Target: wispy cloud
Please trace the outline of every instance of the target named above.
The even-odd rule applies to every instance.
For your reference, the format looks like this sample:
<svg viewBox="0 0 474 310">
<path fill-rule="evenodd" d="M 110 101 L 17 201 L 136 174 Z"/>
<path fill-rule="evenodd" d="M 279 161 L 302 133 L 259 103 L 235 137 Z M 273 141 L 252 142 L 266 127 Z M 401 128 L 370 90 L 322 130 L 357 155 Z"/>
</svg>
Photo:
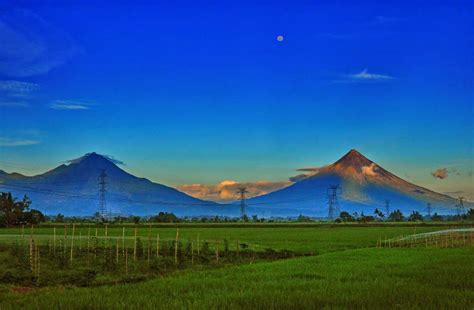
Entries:
<svg viewBox="0 0 474 310">
<path fill-rule="evenodd" d="M 87 103 L 80 102 L 76 101 L 64 100 L 58 100 L 50 104 L 50 108 L 58 110 L 77 110 L 75 111 L 82 110 L 89 110 L 91 106 Z"/>
<path fill-rule="evenodd" d="M 398 22 L 403 20 L 402 18 L 389 16 L 378 15 L 377 17 L 376 15 L 373 21 L 371 21 L 371 24 L 377 24 L 379 25 L 384 24 L 388 24 Z"/>
<path fill-rule="evenodd" d="M 79 50 L 69 35 L 68 35 L 45 20 L 38 15 L 28 10 L 11 9 L 3 12 L 0 16 L 0 38 L 2 38 L 2 44 L 0 44 L 0 74 L 15 77 L 25 77 L 44 74 L 68 61 Z"/>
<path fill-rule="evenodd" d="M 8 147 L 25 146 L 38 144 L 41 142 L 40 141 L 32 139 L 21 139 L 5 137 L 0 137 L 0 146 L 4 147 Z"/>
<path fill-rule="evenodd" d="M 0 92 L 1 92 L 8 96 L 15 97 L 23 97 L 28 96 L 33 92 L 39 89 L 39 85 L 34 83 L 25 82 L 13 80 L 1 80 L 0 83 Z"/>
<path fill-rule="evenodd" d="M 31 128 L 27 129 L 16 129 L 2 128 L 0 125 L 0 147 L 12 147 L 33 145 L 41 143 L 41 138 L 43 134 L 39 131 Z"/>
<path fill-rule="evenodd" d="M 358 83 L 380 82 L 389 81 L 395 79 L 395 77 L 388 75 L 383 74 L 369 73 L 367 68 L 358 73 L 352 74 L 347 74 L 336 80 L 333 80 L 333 83 L 341 83 L 345 84 Z"/>
<path fill-rule="evenodd" d="M 0 107 L 27 107 L 30 105 L 26 102 L 24 101 L 2 101 L 0 98 Z"/>
<path fill-rule="evenodd" d="M 243 183 L 231 180 L 226 180 L 216 184 L 186 184 L 176 187 L 180 190 L 194 197 L 207 200 L 222 201 L 231 201 L 236 200 L 240 197 L 237 193 L 239 187 L 246 187 L 248 192 L 248 197 L 253 197 L 263 195 L 290 185 L 292 183 L 287 181 L 277 182 L 267 181 L 243 182 Z"/>
<path fill-rule="evenodd" d="M 367 68 L 356 74 L 352 74 L 348 75 L 348 77 L 356 80 L 375 81 L 383 80 L 387 80 L 394 79 L 394 77 L 388 75 L 384 75 L 380 74 L 369 73 Z"/>
<path fill-rule="evenodd" d="M 0 107 L 28 107 L 29 105 L 26 100 L 32 98 L 33 94 L 40 88 L 38 84 L 32 83 L 13 80 L 0 80 Z"/>
<path fill-rule="evenodd" d="M 289 181 L 294 182 L 298 182 L 302 180 L 315 175 L 319 173 L 322 169 L 326 167 L 327 166 L 324 166 L 320 167 L 310 167 L 300 168 L 295 171 L 303 172 L 305 173 L 299 174 L 297 175 L 289 178 Z"/>
</svg>

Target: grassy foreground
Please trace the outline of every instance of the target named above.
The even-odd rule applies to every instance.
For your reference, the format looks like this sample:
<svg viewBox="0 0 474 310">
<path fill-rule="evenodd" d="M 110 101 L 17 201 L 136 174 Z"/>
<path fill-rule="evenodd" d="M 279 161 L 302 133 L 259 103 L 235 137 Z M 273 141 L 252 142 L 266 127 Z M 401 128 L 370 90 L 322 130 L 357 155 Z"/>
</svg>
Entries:
<svg viewBox="0 0 474 310">
<path fill-rule="evenodd" d="M 365 308 L 380 309 L 384 308 L 407 309 L 470 309 L 474 307 L 474 268 L 471 261 L 474 256 L 474 247 L 444 249 L 418 248 L 391 249 L 375 248 L 350 250 L 325 254 L 314 257 L 307 257 L 267 263 L 260 263 L 215 270 L 195 272 L 183 272 L 167 278 L 151 280 L 144 283 L 93 288 L 52 288 L 42 289 L 31 292 L 2 292 L 1 309 L 35 308 L 46 309 L 103 309 L 136 308 L 148 309 L 163 308 L 186 308 L 209 309 L 242 308 L 277 309 L 302 308 Z"/>
<path fill-rule="evenodd" d="M 446 226 L 350 226 L 346 225 L 324 226 L 285 225 L 280 227 L 257 225 L 237 227 L 231 225 L 201 226 L 187 225 L 178 227 L 181 242 L 209 241 L 211 250 L 208 263 L 195 265 L 181 264 L 175 266 L 171 252 L 155 258 L 158 268 L 153 267 L 144 281 L 139 283 L 115 281 L 124 276 L 124 257 L 120 256 L 115 269 L 111 260 L 108 265 L 106 273 L 96 259 L 82 259 L 87 234 L 97 235 L 101 246 L 123 240 L 128 252 L 132 253 L 135 227 L 125 227 L 126 239 L 121 239 L 123 227 L 109 227 L 106 232 L 103 226 L 76 226 L 73 239 L 70 226 L 65 230 L 62 224 L 54 229 L 57 240 L 67 247 L 65 253 L 67 263 L 71 247 L 75 249 L 74 264 L 51 264 L 48 259 L 54 227 L 40 226 L 34 229 L 32 236 L 43 248 L 41 270 L 41 285 L 9 282 L 5 276 L 10 269 L 18 277 L 18 270 L 29 276 L 28 261 L 12 259 L 12 253 L 22 251 L 18 258 L 26 258 L 30 230 L 18 228 L 0 229 L 0 280 L 0 310 L 25 308 L 44 309 L 154 309 L 159 308 L 240 309 L 312 309 L 317 308 L 470 309 L 474 308 L 474 251 L 472 233 L 468 242 L 448 243 L 449 247 L 437 247 L 423 243 L 401 248 L 375 248 L 378 240 L 446 229 Z M 282 260 L 255 259 L 255 255 L 249 256 L 250 260 L 242 259 L 227 262 L 237 248 L 237 242 L 249 244 L 248 250 L 264 253 L 268 247 L 278 251 L 285 249 L 293 251 L 296 255 Z M 149 235 L 153 238 L 159 234 L 162 242 L 176 238 L 176 226 L 137 227 L 137 234 L 146 243 Z M 59 281 L 61 276 L 65 279 L 82 269 L 97 270 L 99 281 L 93 281 L 84 288 L 71 285 L 74 281 Z M 224 240 L 229 241 L 230 252 L 218 262 L 213 257 L 212 246 Z M 144 259 L 133 264 L 140 270 L 150 268 Z M 299 257 L 304 254 L 316 255 L 308 257 Z M 18 250 L 11 251 L 15 243 Z"/>
</svg>

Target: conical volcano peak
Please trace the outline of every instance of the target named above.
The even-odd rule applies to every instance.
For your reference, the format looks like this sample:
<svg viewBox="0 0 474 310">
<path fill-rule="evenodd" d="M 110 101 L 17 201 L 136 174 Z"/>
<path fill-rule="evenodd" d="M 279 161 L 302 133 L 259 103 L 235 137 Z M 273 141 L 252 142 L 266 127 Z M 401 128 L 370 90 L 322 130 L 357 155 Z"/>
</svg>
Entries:
<svg viewBox="0 0 474 310">
<path fill-rule="evenodd" d="M 367 158 L 355 149 L 352 149 L 347 153 L 340 159 L 333 164 L 336 166 L 350 167 L 357 168 L 361 168 L 367 166 L 369 166 L 373 164 L 373 162 Z"/>
<path fill-rule="evenodd" d="M 332 165 L 328 166 L 327 171 L 330 172 L 335 172 L 346 177 L 357 180 L 362 181 L 366 180 L 367 177 L 372 178 L 379 178 L 383 176 L 388 175 L 389 173 L 372 161 L 367 158 L 355 149 L 352 149 L 341 158 Z"/>
<path fill-rule="evenodd" d="M 80 157 L 70 160 L 67 161 L 68 164 L 76 164 L 80 163 L 89 162 L 99 161 L 106 160 L 111 161 L 105 156 L 101 155 L 95 152 L 90 152 L 92 153 L 87 153 L 84 155 Z"/>
<path fill-rule="evenodd" d="M 68 164 L 89 163 L 102 163 L 107 162 L 112 164 L 125 166 L 125 165 L 122 161 L 118 160 L 113 157 L 112 156 L 99 154 L 95 152 L 90 152 L 92 153 L 87 153 L 84 155 L 78 158 L 66 161 Z"/>
</svg>

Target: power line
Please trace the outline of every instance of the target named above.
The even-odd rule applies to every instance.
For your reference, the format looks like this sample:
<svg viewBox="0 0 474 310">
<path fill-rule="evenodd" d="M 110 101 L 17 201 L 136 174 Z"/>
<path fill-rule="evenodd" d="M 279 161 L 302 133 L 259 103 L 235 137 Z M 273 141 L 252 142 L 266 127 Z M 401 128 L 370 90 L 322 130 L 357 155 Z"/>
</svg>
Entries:
<svg viewBox="0 0 474 310">
<path fill-rule="evenodd" d="M 370 202 L 364 202 L 357 199 L 359 198 L 345 194 L 342 194 L 342 197 L 345 199 L 351 200 L 354 204 L 361 204 L 369 207 L 386 208 L 386 205 L 379 204 Z M 449 212 L 453 212 L 453 208 L 447 207 L 445 207 L 438 205 L 436 208 L 438 210 Z M 435 208 L 432 207 L 431 206 L 431 211 L 432 213 L 435 209 Z"/>
<path fill-rule="evenodd" d="M 98 200 L 97 196 L 92 196 L 62 191 L 43 188 L 33 187 L 27 186 L 29 185 L 33 186 L 39 184 L 49 185 L 50 184 L 55 184 L 68 183 L 66 182 L 55 182 L 39 183 L 35 182 L 34 184 L 24 184 L 16 183 L 0 184 L 0 187 L 4 187 L 16 189 L 21 190 L 27 190 L 33 192 L 44 194 L 57 194 L 60 196 L 64 196 L 76 198 L 82 198 L 87 199 Z M 322 193 L 316 196 L 313 195 L 309 196 L 295 197 L 291 199 L 285 200 L 273 200 L 266 202 L 260 202 L 248 203 L 246 200 L 246 206 L 254 206 L 272 204 L 278 204 L 295 202 L 312 201 L 316 198 L 323 198 L 327 195 Z M 165 201 L 158 201 L 157 203 L 163 204 L 194 205 L 213 205 L 220 204 L 214 202 L 210 203 L 206 202 L 198 203 L 176 203 Z M 107 180 L 107 188 L 110 188 L 111 183 L 130 183 L 128 182 L 121 182 L 111 181 Z M 235 203 L 220 203 L 226 205 L 238 205 Z M 110 193 L 108 193 L 109 200 L 114 200 L 110 198 Z M 127 202 L 133 202 L 128 200 L 127 200 Z M 76 183 L 74 182 L 68 182 L 71 183 Z"/>
<path fill-rule="evenodd" d="M 178 202 L 159 200 L 155 200 L 143 201 L 127 199 L 118 196 L 114 197 L 113 195 L 107 194 L 107 200 L 112 202 L 132 204 L 153 205 L 157 205 L 161 206 L 165 205 L 170 206 L 175 206 L 218 207 L 216 206 L 228 207 L 239 206 L 240 203 L 235 203 L 221 204 L 213 202 Z M 81 194 L 64 191 L 38 188 L 15 184 L 0 184 L 0 188 L 7 188 L 19 191 L 26 191 L 40 194 L 56 196 L 62 197 L 95 201 L 99 201 L 99 197 L 96 195 L 91 195 Z M 326 194 L 320 194 L 316 196 L 315 195 L 296 197 L 292 199 L 284 200 L 276 200 L 265 202 L 261 202 L 249 203 L 245 200 L 245 208 L 252 206 L 256 207 L 261 205 L 278 204 L 297 202 L 315 201 L 319 198 L 321 199 L 329 196 Z M 371 207 L 378 207 L 383 208 L 384 206 L 373 203 L 369 203 L 358 201 L 356 197 L 342 193 L 341 196 L 345 199 L 351 200 L 355 203 L 365 205 Z M 443 210 L 449 213 L 454 210 L 451 208 L 439 206 L 438 205 L 437 210 Z M 106 185 L 110 185 L 108 181 Z"/>
<path fill-rule="evenodd" d="M 126 199 L 119 197 L 115 198 L 109 194 L 107 196 L 107 201 L 127 203 L 145 204 L 152 205 L 186 206 L 220 206 L 231 207 L 240 205 L 240 203 L 221 204 L 213 202 L 203 202 L 199 203 L 189 202 L 177 202 L 158 200 L 143 201 Z M 0 184 L 0 187 L 9 188 L 15 190 L 21 190 L 41 194 L 57 196 L 68 198 L 72 198 L 88 200 L 99 201 L 99 197 L 96 195 L 89 195 L 46 189 L 36 188 L 11 184 Z M 252 206 L 285 203 L 295 202 L 310 201 L 314 200 L 313 198 L 307 199 L 309 196 L 301 197 L 293 199 L 254 203 L 245 202 L 245 207 Z"/>
</svg>

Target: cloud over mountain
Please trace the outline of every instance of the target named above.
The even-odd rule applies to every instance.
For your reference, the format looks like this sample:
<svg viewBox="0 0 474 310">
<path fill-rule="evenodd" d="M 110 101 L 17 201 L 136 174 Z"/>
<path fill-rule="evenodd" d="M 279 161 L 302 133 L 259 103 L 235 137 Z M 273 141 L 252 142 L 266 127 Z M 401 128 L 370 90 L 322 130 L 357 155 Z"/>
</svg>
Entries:
<svg viewBox="0 0 474 310">
<path fill-rule="evenodd" d="M 243 182 L 243 183 L 231 180 L 226 180 L 215 184 L 186 184 L 176 187 L 180 190 L 194 197 L 201 199 L 217 201 L 228 201 L 237 200 L 239 197 L 237 193 L 239 187 L 246 187 L 248 192 L 248 197 L 253 197 L 263 195 L 285 187 L 292 183 L 288 181 L 273 182 L 269 181 Z"/>
<path fill-rule="evenodd" d="M 432 176 L 439 179 L 444 179 L 448 177 L 448 172 L 447 168 L 440 168 L 431 173 Z"/>
</svg>

